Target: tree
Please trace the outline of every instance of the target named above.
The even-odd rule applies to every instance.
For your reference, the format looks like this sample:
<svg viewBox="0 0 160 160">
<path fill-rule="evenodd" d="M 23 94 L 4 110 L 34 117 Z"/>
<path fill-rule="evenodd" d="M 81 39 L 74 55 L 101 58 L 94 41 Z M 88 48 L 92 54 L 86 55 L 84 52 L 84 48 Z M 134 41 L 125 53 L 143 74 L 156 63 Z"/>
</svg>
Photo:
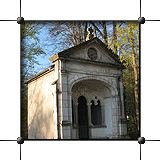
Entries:
<svg viewBox="0 0 160 160">
<path fill-rule="evenodd" d="M 114 41 L 113 40 L 114 47 L 115 45 L 119 53 L 120 57 L 121 60 L 125 60 L 127 68 L 125 69 L 123 73 L 124 83 L 126 90 L 127 94 L 126 99 L 127 97 L 127 110 L 129 115 L 130 113 L 131 122 L 133 125 L 133 121 L 136 125 L 135 126 L 131 125 L 134 129 L 134 131 L 139 130 L 139 25 L 135 22 L 131 22 L 127 23 L 124 23 L 126 24 L 121 27 L 117 26 L 116 29 L 117 34 L 117 38 L 116 42 Z"/>
<path fill-rule="evenodd" d="M 21 31 L 21 133 L 23 138 L 26 139 L 27 139 L 28 133 L 28 127 L 27 123 L 28 119 L 27 114 L 27 85 L 24 84 L 25 79 L 26 80 L 35 74 L 36 72 L 34 69 L 34 65 L 37 64 L 39 64 L 37 60 L 37 56 L 44 55 L 45 53 L 41 48 L 40 44 L 39 46 L 39 40 L 38 35 L 40 32 L 40 28 L 41 30 L 44 26 L 44 24 L 39 22 L 26 22 L 26 21 L 22 24 Z"/>
<path fill-rule="evenodd" d="M 87 27 L 91 25 L 93 26 L 94 34 L 95 37 L 97 37 L 101 38 L 106 45 L 108 44 L 107 25 L 110 25 L 111 23 L 112 22 L 100 21 L 71 21 L 67 22 L 62 22 L 48 23 L 48 29 L 52 38 L 57 42 L 58 40 L 58 45 L 62 47 L 59 49 L 63 50 L 72 46 L 74 46 L 86 41 L 87 31 Z"/>
<path fill-rule="evenodd" d="M 88 22 L 86 21 L 74 21 L 66 22 L 60 21 L 62 22 L 56 22 L 52 23 L 48 22 L 47 24 L 49 32 L 51 36 L 60 47 L 60 50 L 63 50 L 72 46 L 78 45 L 79 44 L 85 41 L 87 34 L 87 30 Z"/>
<path fill-rule="evenodd" d="M 95 30 L 96 31 L 97 31 L 103 40 L 103 41 L 107 46 L 108 44 L 108 40 L 107 33 L 106 22 L 105 21 L 99 22 L 90 21 L 90 22 L 94 28 Z M 101 27 L 103 30 L 104 31 L 101 31 Z"/>
<path fill-rule="evenodd" d="M 117 46 L 116 44 L 117 40 L 117 29 L 116 31 L 117 22 L 115 21 L 113 21 L 113 41 L 115 42 L 114 47 L 114 52 L 117 53 Z"/>
<path fill-rule="evenodd" d="M 46 54 L 42 49 L 39 43 L 40 41 L 39 37 L 38 36 L 41 31 L 41 30 L 44 26 L 44 23 L 42 22 L 29 22 L 25 21 L 22 26 L 21 29 L 21 68 L 22 72 L 21 75 L 25 75 L 25 80 L 29 78 L 35 74 L 37 72 L 34 69 L 35 65 L 40 63 L 37 61 L 37 56 L 45 55 Z M 34 73 L 33 72 L 34 70 Z"/>
<path fill-rule="evenodd" d="M 133 33 L 134 29 L 132 28 L 136 27 L 132 24 L 131 23 L 129 27 L 130 35 L 131 35 L 130 38 L 131 39 L 130 43 L 131 47 L 131 51 L 133 63 L 134 72 L 135 82 L 135 97 L 136 113 L 136 117 L 138 129 L 139 131 L 139 95 L 138 91 L 139 93 L 138 89 L 139 87 L 137 86 L 139 86 L 138 82 L 138 78 L 139 74 L 138 76 L 138 71 L 136 59 L 135 51 L 134 46 L 135 38 Z"/>
</svg>

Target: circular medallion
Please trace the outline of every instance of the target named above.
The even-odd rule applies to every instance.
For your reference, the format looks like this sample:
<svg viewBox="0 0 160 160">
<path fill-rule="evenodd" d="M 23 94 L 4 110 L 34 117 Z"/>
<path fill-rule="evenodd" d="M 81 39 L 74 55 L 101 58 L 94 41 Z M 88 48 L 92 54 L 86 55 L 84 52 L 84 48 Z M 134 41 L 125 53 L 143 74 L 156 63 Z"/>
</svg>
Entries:
<svg viewBox="0 0 160 160">
<path fill-rule="evenodd" d="M 89 48 L 88 51 L 88 57 L 92 60 L 96 60 L 97 58 L 97 53 L 95 49 L 93 48 Z"/>
</svg>

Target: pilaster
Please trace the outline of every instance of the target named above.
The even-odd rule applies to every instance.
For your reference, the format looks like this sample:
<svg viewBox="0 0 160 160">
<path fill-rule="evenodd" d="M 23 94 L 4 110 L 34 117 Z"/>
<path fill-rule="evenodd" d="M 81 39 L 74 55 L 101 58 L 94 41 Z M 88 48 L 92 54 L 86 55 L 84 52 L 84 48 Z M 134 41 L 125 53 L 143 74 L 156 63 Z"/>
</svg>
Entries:
<svg viewBox="0 0 160 160">
<path fill-rule="evenodd" d="M 114 95 L 116 96 L 112 96 L 112 129 L 113 137 L 118 137 L 119 133 L 119 125 L 118 120 L 119 122 L 120 109 L 118 103 L 119 105 L 119 99 L 118 95 Z"/>
</svg>

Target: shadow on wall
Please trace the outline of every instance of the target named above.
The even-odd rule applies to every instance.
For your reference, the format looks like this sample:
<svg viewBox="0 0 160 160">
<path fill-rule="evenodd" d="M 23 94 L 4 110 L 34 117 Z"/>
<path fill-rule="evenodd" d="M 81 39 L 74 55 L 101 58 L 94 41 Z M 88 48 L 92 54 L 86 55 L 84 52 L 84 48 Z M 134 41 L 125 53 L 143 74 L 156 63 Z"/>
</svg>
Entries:
<svg viewBox="0 0 160 160">
<path fill-rule="evenodd" d="M 53 112 L 50 112 L 48 108 L 47 107 L 47 103 L 45 103 L 47 99 L 47 97 L 42 94 L 39 88 L 38 86 L 37 88 L 37 82 L 33 90 L 32 95 L 30 95 L 30 102 L 28 110 L 28 139 L 53 139 L 53 128 L 51 128 L 51 124 L 52 126 L 54 125 L 50 122 L 53 122 Z M 35 98 L 32 98 L 33 97 Z"/>
</svg>

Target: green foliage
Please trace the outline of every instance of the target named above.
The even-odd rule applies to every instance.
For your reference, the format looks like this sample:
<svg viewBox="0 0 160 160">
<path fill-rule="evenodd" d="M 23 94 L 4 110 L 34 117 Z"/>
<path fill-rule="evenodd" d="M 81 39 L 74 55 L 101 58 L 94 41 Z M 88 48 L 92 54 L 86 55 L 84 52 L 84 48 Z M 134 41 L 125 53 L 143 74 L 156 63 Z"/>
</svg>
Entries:
<svg viewBox="0 0 160 160">
<path fill-rule="evenodd" d="M 138 74 L 138 78 L 139 78 L 139 24 L 137 22 L 124 22 L 123 25 L 119 25 L 118 23 L 116 27 L 116 39 L 113 40 L 113 43 L 108 47 L 111 48 L 113 50 L 115 54 L 118 54 L 120 58 L 120 60 L 126 68 L 125 70 L 123 70 L 123 82 L 125 87 L 125 95 L 127 96 L 125 97 L 126 115 L 128 115 L 129 116 L 128 133 L 132 137 L 132 139 L 137 139 L 137 135 L 139 135 L 139 132 L 137 131 L 137 126 L 139 125 L 137 124 L 136 114 L 135 83 L 137 82 L 135 81 L 136 74 Z M 137 69 L 137 73 L 135 72 L 135 68 Z M 135 59 L 132 58 L 135 56 Z M 139 83 L 139 79 L 138 79 L 138 83 Z M 115 49 L 117 49 L 117 51 Z M 134 50 L 134 53 L 133 53 Z"/>
<path fill-rule="evenodd" d="M 27 106 L 27 84 L 26 86 L 23 82 L 35 74 L 36 72 L 34 69 L 35 64 L 39 64 L 37 60 L 37 56 L 44 55 L 45 53 L 42 49 L 39 43 L 40 42 L 40 38 L 39 40 L 38 35 L 43 27 L 44 27 L 44 24 L 41 22 L 27 22 L 25 21 L 22 26 L 21 29 L 21 132 L 22 136 L 24 139 L 28 139 L 28 123 L 27 125 L 28 120 L 27 113 L 28 113 Z"/>
<path fill-rule="evenodd" d="M 42 49 L 39 42 L 40 42 L 40 40 L 38 36 L 41 31 L 41 30 L 44 26 L 44 23 L 40 22 L 29 22 L 25 21 L 22 26 L 21 29 L 21 70 L 22 70 L 21 74 L 25 75 L 24 78 L 25 78 L 24 80 L 28 79 L 36 73 L 35 69 L 34 71 L 35 64 L 39 64 L 37 60 L 37 56 L 45 55 L 46 54 Z"/>
<path fill-rule="evenodd" d="M 134 41 L 134 52 L 136 60 L 136 66 L 138 73 L 138 78 L 139 76 L 139 24 L 138 24 L 135 22 L 128 22 L 130 23 L 126 23 L 121 27 L 118 26 L 116 27 L 117 31 L 117 41 L 115 41 L 111 47 L 113 48 L 113 45 L 114 45 L 118 47 L 118 50 L 120 58 L 121 61 L 125 60 L 125 64 L 123 65 L 127 68 L 124 70 L 123 71 L 123 79 L 125 90 L 126 100 L 125 98 L 126 110 L 127 113 L 126 113 L 129 117 L 130 121 L 129 122 L 128 134 L 132 136 L 132 138 L 136 138 L 135 134 L 136 135 L 138 135 L 137 128 L 136 116 L 135 93 L 135 76 L 133 59 L 131 51 L 131 39 L 135 40 Z"/>
</svg>

